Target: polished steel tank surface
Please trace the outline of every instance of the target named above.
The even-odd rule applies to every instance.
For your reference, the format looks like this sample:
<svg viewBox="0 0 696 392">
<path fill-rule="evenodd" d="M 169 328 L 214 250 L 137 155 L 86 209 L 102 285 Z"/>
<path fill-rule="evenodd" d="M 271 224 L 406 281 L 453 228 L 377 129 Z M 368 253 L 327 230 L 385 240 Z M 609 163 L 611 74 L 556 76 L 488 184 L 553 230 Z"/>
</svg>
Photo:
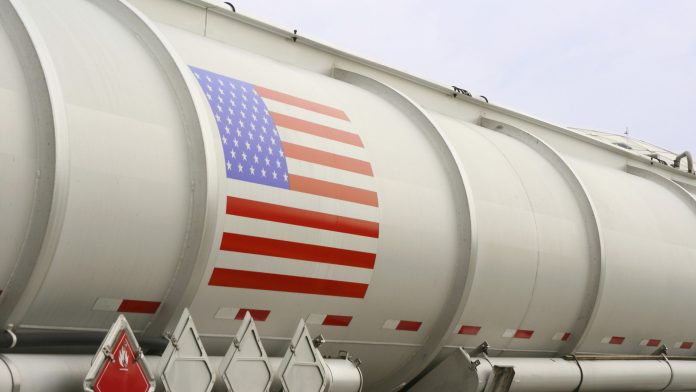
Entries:
<svg viewBox="0 0 696 392">
<path fill-rule="evenodd" d="M 321 352 L 335 358 L 342 349 L 361 359 L 366 390 L 397 390 L 458 347 L 472 348 L 487 340 L 491 357 L 555 357 L 568 354 L 650 354 L 663 344 L 679 357 L 695 355 L 696 312 L 690 311 L 696 291 L 696 178 L 685 169 L 662 165 L 639 153 L 577 131 L 552 125 L 336 49 L 199 0 L 0 0 L 0 324 L 17 332 L 104 331 L 123 312 L 139 336 L 156 337 L 171 329 L 184 308 L 189 308 L 210 355 L 224 355 L 245 311 L 251 311 L 270 356 L 282 356 L 300 318 L 327 340 Z"/>
</svg>

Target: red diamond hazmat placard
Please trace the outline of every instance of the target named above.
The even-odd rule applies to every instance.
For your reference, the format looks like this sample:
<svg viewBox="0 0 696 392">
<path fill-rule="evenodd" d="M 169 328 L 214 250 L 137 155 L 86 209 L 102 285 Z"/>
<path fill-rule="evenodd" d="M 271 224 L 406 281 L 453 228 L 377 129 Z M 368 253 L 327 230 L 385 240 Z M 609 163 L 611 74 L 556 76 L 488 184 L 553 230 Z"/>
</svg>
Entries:
<svg viewBox="0 0 696 392">
<path fill-rule="evenodd" d="M 143 357 L 140 353 L 140 349 L 131 329 L 122 314 L 111 328 L 95 357 L 84 383 L 85 391 L 92 392 L 152 392 L 155 388 L 155 381 Z"/>
<path fill-rule="evenodd" d="M 114 361 L 108 360 L 97 377 L 94 387 L 94 392 L 119 392 L 123 391 L 142 392 L 146 392 L 150 390 L 150 385 L 142 367 L 136 360 L 134 351 L 128 339 L 125 331 L 122 331 L 120 336 L 113 350 Z"/>
</svg>

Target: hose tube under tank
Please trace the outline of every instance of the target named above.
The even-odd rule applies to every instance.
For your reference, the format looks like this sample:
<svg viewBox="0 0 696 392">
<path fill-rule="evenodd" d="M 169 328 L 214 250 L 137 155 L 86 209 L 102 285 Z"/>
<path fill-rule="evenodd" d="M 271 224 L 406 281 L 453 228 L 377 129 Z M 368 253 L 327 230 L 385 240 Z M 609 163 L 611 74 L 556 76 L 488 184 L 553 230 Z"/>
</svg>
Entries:
<svg viewBox="0 0 696 392">
<path fill-rule="evenodd" d="M 484 355 L 478 358 L 470 358 L 464 350 L 459 349 L 429 372 L 411 388 L 409 392 L 443 391 L 464 391 L 481 392 L 488 389 L 488 384 L 495 382 L 493 375 L 495 368 L 508 368 L 515 371 L 507 390 L 518 392 L 566 392 L 600 391 L 604 392 L 617 391 L 696 391 L 696 358 L 684 357 L 648 356 L 616 357 L 609 356 L 554 358 L 491 358 Z"/>
</svg>

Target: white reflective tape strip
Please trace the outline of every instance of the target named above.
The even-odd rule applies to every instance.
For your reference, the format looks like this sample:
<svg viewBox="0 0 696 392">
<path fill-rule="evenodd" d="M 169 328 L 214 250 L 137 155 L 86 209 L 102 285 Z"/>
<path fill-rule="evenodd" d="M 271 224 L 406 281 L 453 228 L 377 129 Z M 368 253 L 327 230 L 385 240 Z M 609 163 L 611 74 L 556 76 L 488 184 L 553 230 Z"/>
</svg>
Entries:
<svg viewBox="0 0 696 392">
<path fill-rule="evenodd" d="M 611 340 L 612 338 L 613 337 L 610 336 L 602 338 L 601 343 L 608 344 Z"/>
<path fill-rule="evenodd" d="M 122 299 L 106 298 L 98 298 L 93 307 L 93 310 L 104 311 L 117 311 L 122 303 Z"/>
<path fill-rule="evenodd" d="M 227 179 L 224 183 L 226 188 L 226 195 L 268 203 L 336 215 L 375 222 L 379 222 L 379 209 L 375 207 L 336 199 L 276 188 L 269 186 L 238 180 Z"/>
<path fill-rule="evenodd" d="M 383 325 L 382 328 L 385 329 L 396 329 L 401 320 L 386 320 Z"/>
<path fill-rule="evenodd" d="M 517 331 L 516 329 L 506 329 L 502 335 L 502 337 L 510 338 L 514 336 Z"/>
<path fill-rule="evenodd" d="M 307 317 L 306 322 L 308 324 L 323 324 L 324 321 L 326 317 L 326 314 L 311 314 Z"/>
<path fill-rule="evenodd" d="M 374 253 L 377 251 L 378 239 L 374 238 L 312 228 L 275 222 L 237 216 L 226 215 L 224 219 L 223 228 L 225 232 L 293 242 L 305 244 L 329 247 L 363 252 Z"/>
<path fill-rule="evenodd" d="M 642 340 L 639 344 L 641 346 L 647 346 L 647 345 L 649 341 L 648 339 L 646 339 Z"/>
<path fill-rule="evenodd" d="M 324 263 L 283 258 L 235 252 L 219 251 L 217 267 L 224 268 L 275 274 L 321 279 L 369 284 L 371 280 L 373 270 L 365 268 L 354 267 Z"/>
<path fill-rule="evenodd" d="M 225 307 L 220 307 L 216 313 L 214 317 L 216 319 L 228 319 L 232 320 L 236 319 L 236 317 L 240 309 L 241 308 Z"/>
<path fill-rule="evenodd" d="M 565 332 L 558 332 L 553 335 L 552 340 L 559 341 L 557 340 L 562 340 L 565 334 Z"/>
</svg>

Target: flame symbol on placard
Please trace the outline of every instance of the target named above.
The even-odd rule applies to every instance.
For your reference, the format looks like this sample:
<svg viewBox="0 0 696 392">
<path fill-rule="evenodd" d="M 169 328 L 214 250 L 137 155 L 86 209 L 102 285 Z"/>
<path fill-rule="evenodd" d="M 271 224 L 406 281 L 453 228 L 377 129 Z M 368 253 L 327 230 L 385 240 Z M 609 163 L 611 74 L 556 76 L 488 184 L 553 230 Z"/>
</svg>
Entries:
<svg viewBox="0 0 696 392">
<path fill-rule="evenodd" d="M 120 350 L 118 358 L 120 364 L 123 369 L 124 367 L 126 371 L 127 370 L 128 364 L 128 353 L 125 347 L 125 346 L 120 349 Z"/>
</svg>

